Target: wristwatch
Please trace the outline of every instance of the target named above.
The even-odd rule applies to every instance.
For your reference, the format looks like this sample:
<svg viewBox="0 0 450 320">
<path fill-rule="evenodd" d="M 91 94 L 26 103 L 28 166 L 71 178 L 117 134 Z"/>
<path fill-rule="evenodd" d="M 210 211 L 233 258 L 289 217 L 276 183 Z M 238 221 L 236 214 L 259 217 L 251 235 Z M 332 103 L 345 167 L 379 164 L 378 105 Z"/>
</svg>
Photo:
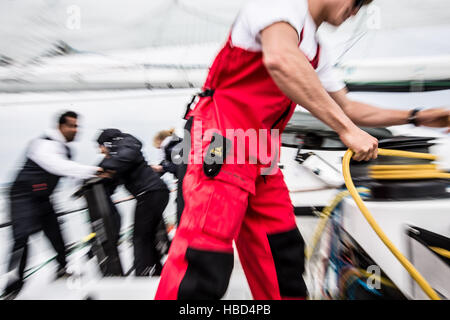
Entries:
<svg viewBox="0 0 450 320">
<path fill-rule="evenodd" d="M 418 108 L 414 108 L 416 109 L 411 110 L 408 117 L 408 120 L 407 120 L 409 124 L 413 124 L 413 125 L 417 126 L 419 125 L 417 121 L 417 113 L 422 110 Z"/>
</svg>

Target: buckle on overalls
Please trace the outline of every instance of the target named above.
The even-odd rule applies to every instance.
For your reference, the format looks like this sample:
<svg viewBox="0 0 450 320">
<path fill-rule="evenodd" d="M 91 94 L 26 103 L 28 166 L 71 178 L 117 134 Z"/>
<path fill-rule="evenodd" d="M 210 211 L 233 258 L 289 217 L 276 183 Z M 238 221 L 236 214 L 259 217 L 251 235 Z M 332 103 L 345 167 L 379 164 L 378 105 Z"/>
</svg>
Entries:
<svg viewBox="0 0 450 320">
<path fill-rule="evenodd" d="M 206 176 L 212 178 L 218 175 L 220 171 L 222 166 L 225 162 L 226 157 L 231 149 L 232 143 L 229 139 L 217 133 L 214 133 L 211 139 L 211 141 L 204 158 L 203 165 L 203 169 Z"/>
<path fill-rule="evenodd" d="M 204 90 L 205 91 L 199 93 L 198 96 L 203 97 L 208 97 L 208 96 L 212 97 L 214 95 L 214 91 L 216 90 L 213 89 L 208 89 Z"/>
<path fill-rule="evenodd" d="M 197 97 L 212 97 L 214 94 L 215 89 L 205 89 L 205 90 L 199 93 L 193 95 L 191 101 L 187 104 L 185 113 L 183 117 L 185 120 L 188 114 L 191 109 L 191 106 L 195 101 Z"/>
</svg>

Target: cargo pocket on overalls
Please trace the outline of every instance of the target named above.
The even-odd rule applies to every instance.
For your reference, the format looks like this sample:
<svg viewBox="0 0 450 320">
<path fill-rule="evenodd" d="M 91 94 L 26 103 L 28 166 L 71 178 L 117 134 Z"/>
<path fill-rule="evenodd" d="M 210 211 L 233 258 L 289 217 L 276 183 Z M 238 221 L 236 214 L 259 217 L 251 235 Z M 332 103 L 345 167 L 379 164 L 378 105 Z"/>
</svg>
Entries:
<svg viewBox="0 0 450 320">
<path fill-rule="evenodd" d="M 202 228 L 203 232 L 223 240 L 229 241 L 234 239 L 238 234 L 244 215 L 245 215 L 248 203 L 248 192 L 240 187 L 218 179 L 211 179 L 212 189 L 206 209 L 204 223 Z"/>
<path fill-rule="evenodd" d="M 249 191 L 247 185 L 250 185 L 249 178 L 244 179 L 235 172 L 236 165 L 232 164 L 225 164 L 225 160 L 228 153 L 231 150 L 232 144 L 230 140 L 215 132 L 205 154 L 203 165 L 203 171 L 208 179 L 204 182 L 210 185 L 209 189 L 210 193 L 208 203 L 205 210 L 205 217 L 202 229 L 205 233 L 226 241 L 231 240 L 236 237 L 239 231 L 241 223 L 247 208 Z"/>
</svg>

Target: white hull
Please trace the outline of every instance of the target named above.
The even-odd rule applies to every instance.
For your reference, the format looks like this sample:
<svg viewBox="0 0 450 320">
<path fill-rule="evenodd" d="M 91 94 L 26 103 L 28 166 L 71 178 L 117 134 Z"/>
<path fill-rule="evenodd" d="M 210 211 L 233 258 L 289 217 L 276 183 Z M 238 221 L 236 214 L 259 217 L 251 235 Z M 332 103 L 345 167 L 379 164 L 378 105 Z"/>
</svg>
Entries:
<svg viewBox="0 0 450 320">
<path fill-rule="evenodd" d="M 1 137 L 7 138 L 0 141 L 4 168 L 9 172 L 2 172 L 2 183 L 10 182 L 11 172 L 17 165 L 29 138 L 41 133 L 43 124 L 51 123 L 51 116 L 70 105 L 83 115 L 80 140 L 74 148 L 78 151 L 76 159 L 84 163 L 94 163 L 98 157 L 92 142 L 99 128 L 117 126 L 146 140 L 145 152 L 153 164 L 158 161 L 155 150 L 149 147 L 149 141 L 157 130 L 175 126 L 179 129 L 184 124 L 179 118 L 183 113 L 185 104 L 196 89 L 189 90 L 170 90 L 110 92 L 53 93 L 41 94 L 1 94 L 0 111 L 3 119 L 8 119 L 0 128 Z M 131 293 L 135 279 L 99 279 L 97 267 L 86 264 L 86 257 L 70 260 L 76 270 L 77 260 L 83 267 L 78 270 L 86 271 L 86 288 L 73 289 L 71 282 L 55 283 L 51 281 L 55 265 L 51 263 L 30 278 L 19 299 L 56 299 L 51 289 L 55 286 L 60 287 L 56 292 L 59 297 L 85 298 L 86 292 L 96 292 L 97 298 L 126 299 L 130 297 L 137 299 L 151 299 L 157 284 L 154 279 L 145 280 L 149 287 L 143 284 L 137 288 L 135 294 Z M 299 165 L 294 159 L 296 150 L 283 148 L 281 163 L 294 206 L 324 206 L 330 202 L 337 191 L 333 189 L 310 191 L 327 187 L 326 183 Z M 406 106 L 428 100 L 428 106 L 439 106 L 448 100 L 449 91 L 439 93 L 385 94 L 353 94 L 353 98 L 387 107 L 395 105 Z M 421 135 L 428 136 L 433 135 L 441 137 L 443 144 L 432 152 L 441 155 L 441 167 L 449 169 L 450 160 L 449 137 L 439 131 L 407 126 L 392 128 L 395 134 Z M 61 219 L 65 222 L 62 227 L 67 242 L 78 241 L 90 233 L 85 214 L 75 214 Z M 32 239 L 29 267 L 36 266 L 45 261 L 54 254 L 44 237 L 37 235 Z M 251 298 L 244 276 L 237 262 L 227 298 L 246 299 Z M 0 229 L 0 287 L 4 286 L 7 259 L 11 243 L 10 229 Z M 310 239 L 316 222 L 315 218 L 300 217 L 297 222 L 307 243 Z M 340 171 L 340 158 L 344 152 L 332 152 L 324 151 L 319 154 Z M 132 220 L 133 202 L 119 205 L 119 210 L 123 212 L 124 226 L 128 226 Z M 402 270 L 393 268 L 390 275 L 395 280 L 398 273 L 399 285 L 408 294 L 408 283 Z M 383 250 L 381 245 L 373 239 L 365 242 L 361 238 L 367 252 Z M 355 218 L 348 220 L 359 225 L 355 229 L 354 237 L 359 239 L 357 234 L 366 227 L 360 216 L 354 211 Z M 14 124 L 24 120 L 24 113 L 31 119 L 20 133 L 13 130 Z M 124 270 L 131 264 L 130 248 L 126 247 L 123 252 Z M 383 252 L 376 262 L 389 268 L 390 255 Z M 161 106 L 165 106 L 168 116 L 162 115 L 154 116 Z M 57 202 L 65 207 L 70 203 L 66 195 Z M 0 223 L 8 221 L 7 215 L 3 211 Z M 442 224 L 442 216 L 436 216 L 436 224 Z M 116 294 L 111 292 L 112 287 L 121 288 Z M 168 209 L 168 216 L 173 215 L 173 200 L 172 207 Z M 406 222 L 399 222 L 397 228 L 401 227 Z M 2 207 L 7 209 L 7 203 L 3 202 Z M 78 203 L 69 209 L 83 205 Z M 69 184 L 69 192 L 74 185 Z M 428 207 L 428 201 L 422 205 Z M 9 143 L 14 138 L 14 144 Z"/>
</svg>

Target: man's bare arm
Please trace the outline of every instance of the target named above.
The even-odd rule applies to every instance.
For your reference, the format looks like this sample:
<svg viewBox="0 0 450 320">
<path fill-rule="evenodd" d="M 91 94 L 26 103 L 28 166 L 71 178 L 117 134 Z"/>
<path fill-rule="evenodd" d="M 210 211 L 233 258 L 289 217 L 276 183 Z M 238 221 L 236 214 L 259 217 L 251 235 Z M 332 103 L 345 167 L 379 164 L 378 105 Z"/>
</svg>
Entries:
<svg viewBox="0 0 450 320">
<path fill-rule="evenodd" d="M 360 126 L 375 127 L 398 125 L 407 123 L 409 112 L 408 110 L 388 110 L 380 108 L 364 103 L 352 100 L 347 97 L 347 89 L 343 89 L 329 94 L 335 100 L 354 123 Z"/>
<path fill-rule="evenodd" d="M 408 119 L 410 112 L 409 110 L 400 110 L 379 108 L 362 102 L 352 100 L 347 97 L 347 88 L 336 92 L 330 93 L 330 95 L 356 125 L 371 127 L 383 127 L 387 126 L 400 125 L 408 123 Z M 417 124 L 432 127 L 446 127 L 450 125 L 450 109 L 436 108 L 420 111 L 417 115 Z"/>
<path fill-rule="evenodd" d="M 322 86 L 316 73 L 307 59 L 298 47 L 298 37 L 296 31 L 288 24 L 283 22 L 279 22 L 263 30 L 261 34 L 262 42 L 264 63 L 273 79 L 280 89 L 293 101 L 309 110 L 314 115 L 326 123 L 338 133 L 351 128 L 353 124 L 336 103 L 329 95 Z"/>
<path fill-rule="evenodd" d="M 343 111 L 339 105 L 335 102 L 322 86 L 315 71 L 307 59 L 298 47 L 298 37 L 297 33 L 293 27 L 287 23 L 283 22 L 278 22 L 268 27 L 261 32 L 261 37 L 263 52 L 263 62 L 272 78 L 277 85 L 291 100 L 305 108 L 337 132 L 345 145 L 352 149 L 355 153 L 354 159 L 359 160 L 368 160 L 377 156 L 377 140 L 358 128 Z"/>
</svg>

